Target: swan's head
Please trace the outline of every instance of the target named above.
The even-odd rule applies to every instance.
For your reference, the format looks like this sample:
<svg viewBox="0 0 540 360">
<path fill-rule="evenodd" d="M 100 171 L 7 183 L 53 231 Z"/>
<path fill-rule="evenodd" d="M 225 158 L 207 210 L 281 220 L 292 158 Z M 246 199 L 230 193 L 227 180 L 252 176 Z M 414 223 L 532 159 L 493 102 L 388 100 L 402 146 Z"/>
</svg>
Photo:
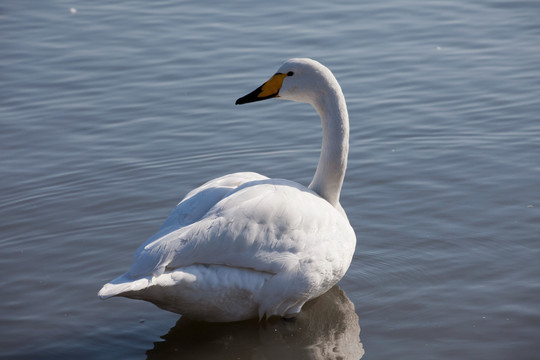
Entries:
<svg viewBox="0 0 540 360">
<path fill-rule="evenodd" d="M 314 60 L 306 58 L 295 58 L 285 62 L 271 78 L 258 88 L 236 101 L 237 105 L 273 98 L 278 98 L 300 102 L 304 102 L 313 104 L 328 91 L 339 86 L 333 75 L 328 68 Z"/>
</svg>

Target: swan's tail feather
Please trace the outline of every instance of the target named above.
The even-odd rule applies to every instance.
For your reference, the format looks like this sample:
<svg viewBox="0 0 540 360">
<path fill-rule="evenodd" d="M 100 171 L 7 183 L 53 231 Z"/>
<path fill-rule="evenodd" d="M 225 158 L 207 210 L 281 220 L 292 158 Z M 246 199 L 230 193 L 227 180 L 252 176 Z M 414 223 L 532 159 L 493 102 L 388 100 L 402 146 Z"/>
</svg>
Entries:
<svg viewBox="0 0 540 360">
<path fill-rule="evenodd" d="M 103 300 L 116 296 L 124 296 L 125 293 L 135 292 L 147 288 L 150 284 L 150 278 L 142 278 L 133 280 L 126 274 L 121 276 L 104 285 L 98 293 L 98 296 Z"/>
</svg>

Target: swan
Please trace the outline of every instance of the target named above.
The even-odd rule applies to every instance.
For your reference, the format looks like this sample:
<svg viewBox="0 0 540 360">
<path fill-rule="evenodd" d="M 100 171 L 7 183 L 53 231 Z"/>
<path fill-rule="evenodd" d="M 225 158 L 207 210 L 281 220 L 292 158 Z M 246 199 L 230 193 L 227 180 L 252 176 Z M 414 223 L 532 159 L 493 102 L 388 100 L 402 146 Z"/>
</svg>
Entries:
<svg viewBox="0 0 540 360">
<path fill-rule="evenodd" d="M 97 295 L 102 299 L 118 296 L 148 301 L 163 309 L 174 312 L 195 320 L 214 322 L 229 322 L 256 318 L 263 319 L 271 316 L 294 317 L 308 300 L 320 296 L 334 286 L 344 275 L 351 263 L 356 243 L 355 233 L 339 201 L 347 163 L 349 130 L 348 114 L 345 100 L 340 86 L 330 70 L 315 60 L 304 58 L 287 60 L 270 79 L 252 92 L 236 101 L 236 105 L 274 98 L 310 103 L 321 117 L 323 136 L 320 157 L 313 180 L 308 187 L 289 180 L 269 178 L 253 172 L 234 173 L 214 179 L 189 192 L 171 213 L 159 230 L 136 250 L 133 264 L 129 271 L 104 285 Z"/>
</svg>

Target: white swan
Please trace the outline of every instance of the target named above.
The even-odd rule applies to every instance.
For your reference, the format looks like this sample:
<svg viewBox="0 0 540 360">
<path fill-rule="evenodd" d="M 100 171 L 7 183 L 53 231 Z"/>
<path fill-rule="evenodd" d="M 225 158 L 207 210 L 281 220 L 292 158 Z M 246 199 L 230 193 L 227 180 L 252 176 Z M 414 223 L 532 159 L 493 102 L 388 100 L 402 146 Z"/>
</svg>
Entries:
<svg viewBox="0 0 540 360">
<path fill-rule="evenodd" d="M 271 179 L 256 173 L 235 173 L 212 180 L 190 192 L 176 207 L 156 234 L 139 247 L 134 255 L 135 261 L 129 271 L 102 287 L 98 294 L 101 299 L 118 296 L 149 301 L 161 308 L 198 320 L 211 321 L 237 321 L 257 317 L 277 315 L 285 317 L 292 316 L 300 311 L 305 302 L 326 292 L 341 279 L 350 265 L 356 244 L 355 234 L 339 202 L 339 198 L 347 163 L 349 127 L 346 105 L 340 86 L 331 72 L 326 67 L 311 59 L 291 59 L 283 64 L 275 75 L 251 93 L 237 100 L 236 105 L 277 97 L 283 99 L 311 103 L 322 119 L 323 139 L 319 162 L 313 180 L 307 188 L 297 183 L 281 179 Z"/>
</svg>

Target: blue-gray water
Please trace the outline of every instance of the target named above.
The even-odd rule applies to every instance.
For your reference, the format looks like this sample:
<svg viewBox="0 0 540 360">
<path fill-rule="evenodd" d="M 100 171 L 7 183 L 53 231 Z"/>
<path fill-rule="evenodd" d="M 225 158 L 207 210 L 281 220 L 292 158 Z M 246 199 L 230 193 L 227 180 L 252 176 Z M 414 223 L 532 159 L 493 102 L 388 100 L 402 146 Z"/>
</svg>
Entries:
<svg viewBox="0 0 540 360">
<path fill-rule="evenodd" d="M 338 352 L 363 346 L 365 359 L 538 359 L 540 348 L 540 1 L 295 1 L 263 3 L 250 1 L 12 1 L 0 4 L 0 351 L 2 357 L 28 359 L 210 358 L 253 359 L 332 357 L 316 349 L 328 348 Z M 310 56 L 330 67 L 340 82 L 348 102 L 351 122 L 351 147 L 349 166 L 341 200 L 359 239 L 353 263 L 338 290 L 308 308 L 304 318 L 295 323 L 210 325 L 190 323 L 146 303 L 123 299 L 99 300 L 96 295 L 101 285 L 129 268 L 135 248 L 156 230 L 183 195 L 206 180 L 231 172 L 247 170 L 308 184 L 319 156 L 320 123 L 310 106 L 274 100 L 237 107 L 233 101 L 264 82 L 286 58 Z"/>
</svg>

